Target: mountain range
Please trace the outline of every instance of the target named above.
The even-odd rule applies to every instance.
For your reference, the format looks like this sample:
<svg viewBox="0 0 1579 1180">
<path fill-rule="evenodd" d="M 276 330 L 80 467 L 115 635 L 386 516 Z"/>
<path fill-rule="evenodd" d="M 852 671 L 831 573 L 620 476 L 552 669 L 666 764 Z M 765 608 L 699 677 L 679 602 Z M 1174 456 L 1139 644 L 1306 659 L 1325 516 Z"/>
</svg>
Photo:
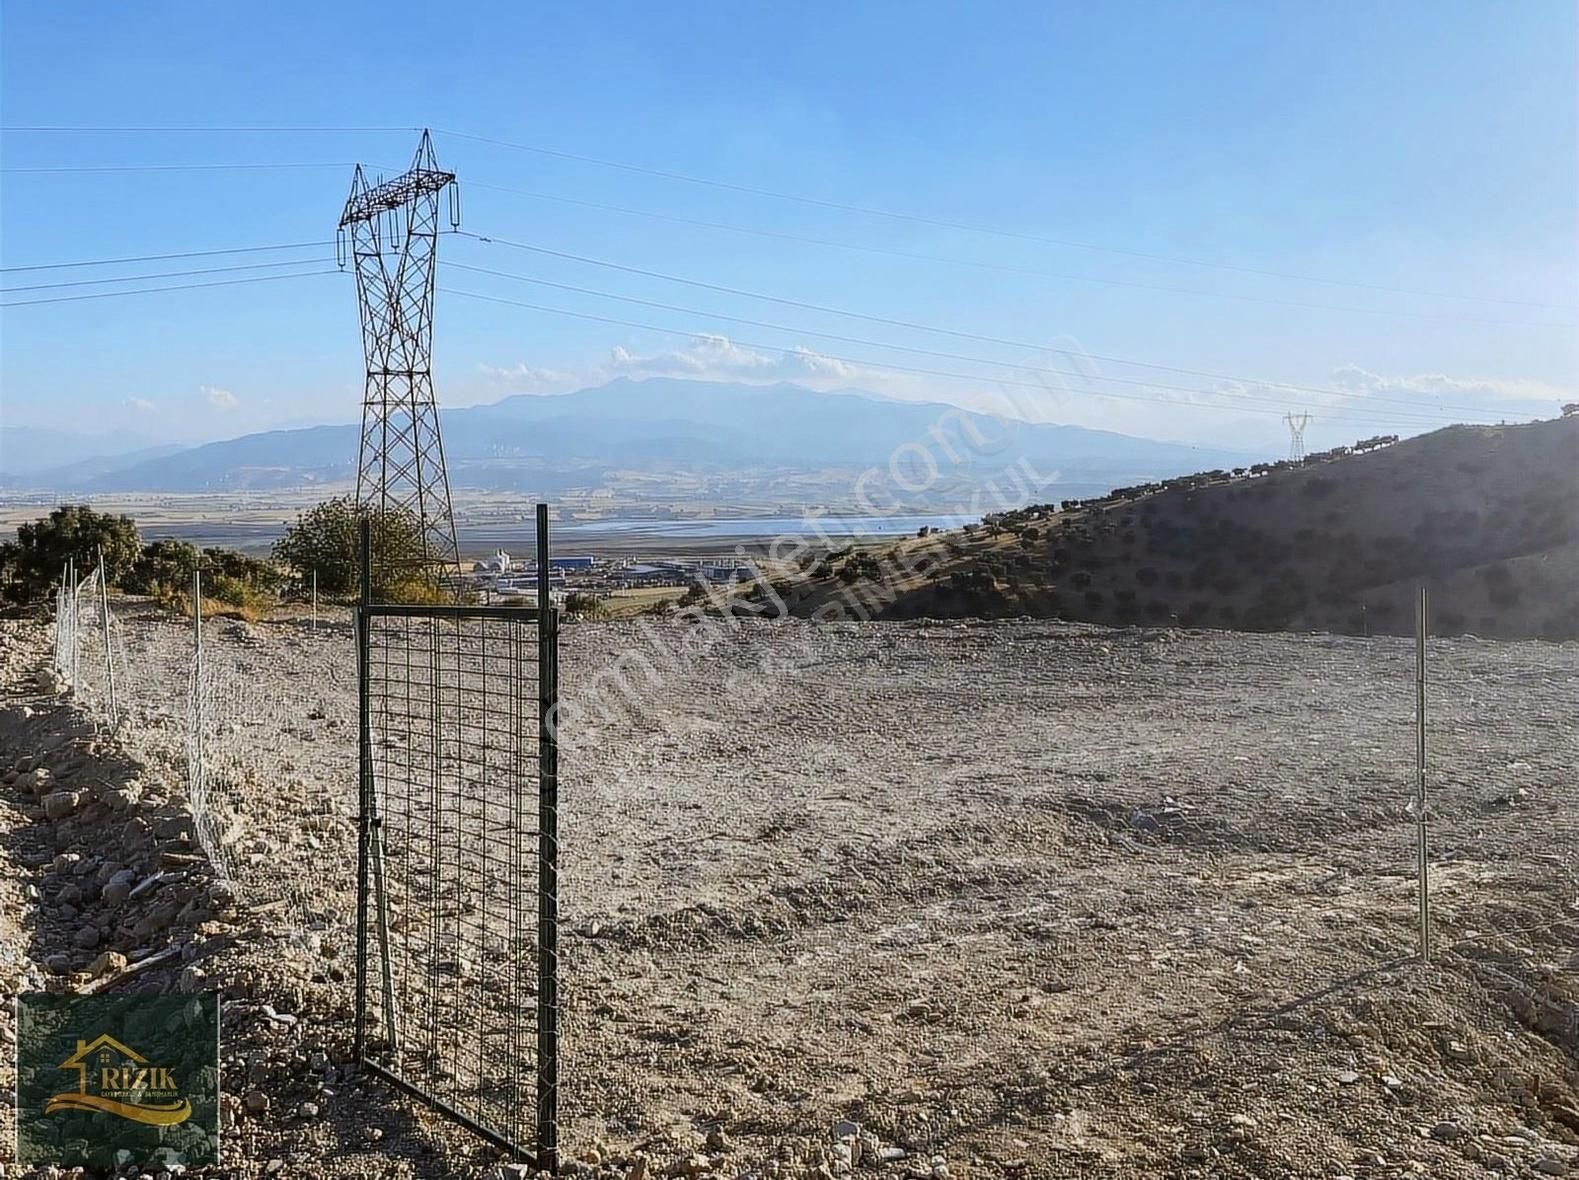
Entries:
<svg viewBox="0 0 1579 1180">
<path fill-rule="evenodd" d="M 545 492 L 606 482 L 612 473 L 737 471 L 768 468 L 822 471 L 888 466 L 891 461 L 958 467 L 956 474 L 1002 470 L 1021 457 L 1038 472 L 1081 485 L 1106 485 L 1246 462 L 1258 456 L 1070 426 L 997 419 L 938 403 L 897 402 L 854 390 L 825 393 L 789 384 L 760 386 L 657 378 L 616 381 L 564 395 L 516 395 L 492 404 L 442 410 L 443 439 L 453 488 Z M 111 452 L 87 440 L 72 448 L 34 446 L 20 428 L 5 428 L 0 437 L 0 486 L 67 493 L 243 491 L 292 488 L 349 481 L 355 477 L 360 427 L 349 424 L 263 432 L 187 448 L 127 446 Z"/>
</svg>

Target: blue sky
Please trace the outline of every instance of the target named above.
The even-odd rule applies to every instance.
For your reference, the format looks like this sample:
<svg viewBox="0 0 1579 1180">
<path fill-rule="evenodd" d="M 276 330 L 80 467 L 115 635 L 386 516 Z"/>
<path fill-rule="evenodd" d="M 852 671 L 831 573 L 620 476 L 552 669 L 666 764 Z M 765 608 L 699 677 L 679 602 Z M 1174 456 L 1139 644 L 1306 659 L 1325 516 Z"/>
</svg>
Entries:
<svg viewBox="0 0 1579 1180">
<path fill-rule="evenodd" d="M 653 373 L 857 387 L 896 397 L 943 399 L 1159 437 L 1282 448 L 1284 406 L 1309 406 L 1319 446 L 1384 429 L 1408 434 L 1450 419 L 1548 416 L 1575 391 L 1575 27 L 1571 3 L 712 4 L 226 5 L 179 3 L 48 5 L 0 4 L 0 120 L 8 127 L 434 127 L 440 162 L 461 175 L 466 230 L 701 281 L 968 334 L 948 336 L 754 300 L 456 237 L 443 240 L 435 362 L 440 401 L 457 405 Z M 10 308 L 0 313 L 0 374 L 5 422 L 191 440 L 357 416 L 361 366 L 353 283 L 342 275 Z M 415 146 L 411 131 L 319 134 L 13 133 L 0 138 L 0 266 L 330 240 L 355 159 L 399 170 Z M 115 290 L 117 285 L 16 291 L 16 287 L 333 255 L 318 249 L 4 274 L 5 302 Z M 487 144 L 447 130 L 930 220 L 905 220 L 774 199 Z M 472 265 L 686 308 L 667 312 L 461 270 Z M 22 169 L 225 163 L 332 165 L 284 169 L 40 173 Z M 676 329 L 666 333 L 481 302 L 459 290 Z M 171 284 L 271 274 L 263 270 L 166 279 Z M 884 343 L 969 356 L 961 361 L 875 347 Z M 732 225 L 756 234 L 679 223 L 650 215 Z M 780 324 L 747 328 L 720 314 Z"/>
</svg>

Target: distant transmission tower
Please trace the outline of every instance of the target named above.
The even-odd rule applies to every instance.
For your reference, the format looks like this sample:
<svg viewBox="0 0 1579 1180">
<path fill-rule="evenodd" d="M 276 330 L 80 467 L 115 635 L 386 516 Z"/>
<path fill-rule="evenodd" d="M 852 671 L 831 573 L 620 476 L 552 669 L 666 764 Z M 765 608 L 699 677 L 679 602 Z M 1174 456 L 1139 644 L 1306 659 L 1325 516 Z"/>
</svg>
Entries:
<svg viewBox="0 0 1579 1180">
<path fill-rule="evenodd" d="M 396 178 L 370 186 L 358 164 L 339 225 L 339 262 L 345 265 L 347 236 L 357 279 L 366 372 L 356 503 L 377 517 L 405 509 L 421 524 L 427 562 L 442 572 L 458 560 L 456 534 L 431 371 L 431 351 L 440 194 L 448 189 L 450 226 L 459 226 L 459 204 L 455 175 L 438 169 L 428 131 L 424 131 L 411 168 Z"/>
<path fill-rule="evenodd" d="M 1288 425 L 1291 436 L 1289 460 L 1297 463 L 1302 461 L 1305 456 L 1305 448 L 1304 435 L 1311 417 L 1308 412 L 1297 414 L 1289 412 L 1284 415 L 1284 421 Z"/>
</svg>

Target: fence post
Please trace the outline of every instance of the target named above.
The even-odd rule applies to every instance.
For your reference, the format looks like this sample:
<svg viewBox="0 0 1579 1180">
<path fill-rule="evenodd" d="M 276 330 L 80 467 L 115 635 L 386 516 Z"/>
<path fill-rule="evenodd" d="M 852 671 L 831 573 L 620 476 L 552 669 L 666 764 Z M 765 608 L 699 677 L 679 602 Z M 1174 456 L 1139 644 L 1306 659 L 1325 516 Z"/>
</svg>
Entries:
<svg viewBox="0 0 1579 1180">
<path fill-rule="evenodd" d="M 365 515 L 360 522 L 359 540 L 360 590 L 356 616 L 356 630 L 359 703 L 359 804 L 358 827 L 358 899 L 355 1026 L 354 1039 L 356 1060 L 360 1063 L 366 1059 L 367 967 L 369 869 L 372 803 L 369 621 L 367 610 L 371 600 L 371 533 L 369 521 Z"/>
<path fill-rule="evenodd" d="M 311 574 L 311 630 L 315 633 L 318 628 L 318 590 L 316 569 L 312 569 Z"/>
<path fill-rule="evenodd" d="M 539 865 L 538 961 L 537 1169 L 557 1172 L 558 1116 L 557 1089 L 559 1054 L 557 987 L 558 842 L 557 833 L 557 619 L 550 602 L 550 554 L 548 504 L 540 503 L 536 509 L 536 535 L 539 660 Z"/>
<path fill-rule="evenodd" d="M 360 602 L 357 611 L 359 710 L 359 788 L 358 943 L 356 1039 L 358 1061 L 364 1060 L 366 1036 L 367 952 L 367 909 L 371 882 L 371 899 L 377 911 L 384 1025 L 393 1058 L 398 1066 L 400 1047 L 399 1022 L 394 989 L 380 817 L 378 810 L 372 756 L 371 723 L 371 644 L 372 566 L 370 521 L 364 516 L 360 532 Z"/>
<path fill-rule="evenodd" d="M 1430 933 L 1427 825 L 1426 734 L 1425 690 L 1426 686 L 1426 636 L 1428 625 L 1428 594 L 1425 585 L 1418 587 L 1416 606 L 1416 792 L 1417 854 L 1419 924 L 1419 954 L 1422 962 L 1429 962 L 1431 952 Z"/>
<path fill-rule="evenodd" d="M 208 806 L 206 794 L 206 764 L 204 705 L 204 671 L 201 604 L 201 569 L 194 568 L 192 584 L 193 619 L 193 682 L 191 750 L 191 792 L 193 806 L 206 810 Z"/>
<path fill-rule="evenodd" d="M 111 616 L 108 602 L 106 577 L 101 547 L 97 554 L 98 566 L 98 580 L 100 592 L 100 603 L 101 623 L 104 639 L 110 725 L 112 731 L 118 728 L 118 715 L 117 688 L 113 654 L 113 646 L 111 632 Z"/>
<path fill-rule="evenodd" d="M 71 632 L 71 690 L 74 698 L 77 694 L 77 688 L 79 681 L 80 604 L 77 589 L 76 562 L 74 556 L 71 560 L 71 588 L 70 593 L 72 625 Z"/>
<path fill-rule="evenodd" d="M 57 588 L 57 600 L 55 622 L 56 629 L 54 651 L 54 660 L 55 670 L 59 678 L 63 680 L 66 674 L 66 655 L 65 588 L 69 574 L 69 567 L 63 562 L 61 579 Z"/>
</svg>

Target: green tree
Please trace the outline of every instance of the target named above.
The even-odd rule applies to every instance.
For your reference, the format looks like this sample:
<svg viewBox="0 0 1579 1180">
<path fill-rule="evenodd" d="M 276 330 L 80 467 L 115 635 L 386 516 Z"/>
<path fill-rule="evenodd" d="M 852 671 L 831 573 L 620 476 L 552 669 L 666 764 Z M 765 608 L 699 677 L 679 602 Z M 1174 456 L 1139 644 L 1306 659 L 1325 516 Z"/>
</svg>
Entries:
<svg viewBox="0 0 1579 1180">
<path fill-rule="evenodd" d="M 172 539 L 158 539 L 146 545 L 121 585 L 131 593 L 160 597 L 190 592 L 193 574 L 201 562 L 201 555 L 196 547 L 186 542 Z"/>
<path fill-rule="evenodd" d="M 350 596 L 359 592 L 360 570 L 359 543 L 362 512 L 349 495 L 326 501 L 299 515 L 273 547 L 273 558 L 304 578 L 316 571 L 320 593 L 332 596 Z M 435 572 L 426 568 L 426 549 L 420 523 L 410 511 L 390 511 L 373 516 L 372 539 L 373 593 L 382 600 L 400 600 L 427 595 L 421 592 L 424 583 L 431 583 Z"/>
<path fill-rule="evenodd" d="M 75 557 L 84 576 L 102 554 L 109 583 L 119 584 L 138 558 L 143 547 L 135 524 L 129 516 L 100 513 L 85 505 L 63 505 L 53 510 L 48 517 L 19 526 L 16 544 L 5 553 L 5 583 L 9 594 L 15 601 L 29 601 L 41 598 L 60 577 L 65 560 Z"/>
<path fill-rule="evenodd" d="M 258 609 L 277 603 L 279 588 L 284 579 L 277 568 L 269 563 L 236 551 L 219 548 L 206 548 L 203 552 L 204 594 L 237 608 Z"/>
</svg>

